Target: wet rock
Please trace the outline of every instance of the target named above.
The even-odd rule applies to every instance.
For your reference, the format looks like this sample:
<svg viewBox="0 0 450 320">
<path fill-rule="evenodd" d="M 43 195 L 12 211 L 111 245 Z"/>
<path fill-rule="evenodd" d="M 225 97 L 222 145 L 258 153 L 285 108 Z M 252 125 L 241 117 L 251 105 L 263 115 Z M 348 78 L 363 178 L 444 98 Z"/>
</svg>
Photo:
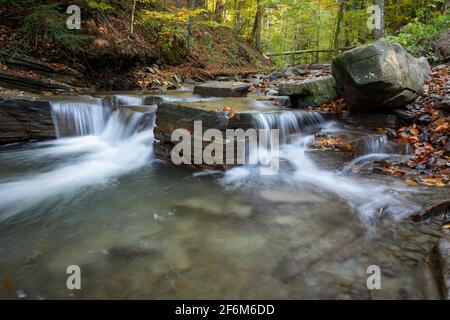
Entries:
<svg viewBox="0 0 450 320">
<path fill-rule="evenodd" d="M 450 96 L 446 96 L 439 104 L 439 108 L 445 111 L 450 112 Z"/>
<path fill-rule="evenodd" d="M 267 96 L 276 96 L 278 95 L 278 91 L 273 89 L 269 89 L 265 94 Z"/>
<path fill-rule="evenodd" d="M 411 217 L 413 220 L 417 222 L 424 221 L 441 216 L 449 212 L 450 212 L 450 200 L 444 200 L 446 201 L 441 201 L 437 203 L 431 204 L 429 204 L 427 208 L 416 214 Z"/>
<path fill-rule="evenodd" d="M 396 129 L 401 127 L 402 125 L 399 117 L 393 114 L 375 113 L 357 113 L 345 112 L 343 118 L 344 122 L 353 125 L 362 127 L 366 129 L 372 129 L 376 130 L 378 128 L 389 128 Z"/>
<path fill-rule="evenodd" d="M 216 199 L 210 198 L 207 203 L 203 198 L 193 198 L 187 200 L 178 205 L 182 208 L 187 208 L 190 210 L 195 210 L 219 216 L 232 217 L 239 218 L 243 219 L 248 218 L 252 215 L 253 210 L 251 206 L 240 202 L 231 202 L 223 203 Z"/>
<path fill-rule="evenodd" d="M 162 160 L 171 161 L 171 152 L 177 143 L 171 141 L 172 133 L 178 129 L 184 129 L 191 134 L 185 138 L 191 138 L 191 144 L 194 149 L 197 144 L 204 149 L 201 150 L 193 149 L 190 155 L 182 155 L 184 160 L 190 164 L 189 166 L 194 168 L 209 169 L 226 169 L 234 165 L 228 164 L 216 163 L 208 165 L 204 159 L 198 163 L 195 160 L 195 154 L 202 154 L 205 147 L 211 144 L 211 141 L 204 140 L 203 133 L 209 129 L 219 129 L 222 133 L 222 137 L 226 138 L 226 130 L 238 128 L 245 130 L 255 127 L 254 114 L 260 112 L 255 104 L 255 100 L 244 98 L 235 98 L 231 100 L 205 101 L 174 103 L 160 103 L 156 115 L 156 120 L 155 137 L 158 141 L 155 146 L 155 152 L 157 157 Z M 226 159 L 227 144 L 234 144 L 238 138 L 220 141 L 214 141 L 214 143 L 223 143 L 224 159 Z M 264 112 L 278 112 L 278 107 L 274 105 L 265 105 Z M 196 121 L 201 121 L 203 132 L 195 134 L 194 130 Z M 237 152 L 234 153 L 234 160 L 237 156 Z"/>
<path fill-rule="evenodd" d="M 309 106 L 316 106 L 333 101 L 338 97 L 335 90 L 335 79 L 331 76 L 322 77 L 295 82 L 286 82 L 280 83 L 279 91 L 279 95 L 284 96 L 289 96 L 294 107 L 301 108 Z"/>
<path fill-rule="evenodd" d="M 170 243 L 165 253 L 165 258 L 170 267 L 173 271 L 182 272 L 186 271 L 190 269 L 192 265 L 192 261 L 187 251 L 183 247 L 181 243 Z"/>
<path fill-rule="evenodd" d="M 440 34 L 439 38 L 435 41 L 435 45 L 436 47 L 439 51 L 442 56 L 443 60 L 446 61 L 450 60 L 450 29 L 447 29 Z"/>
<path fill-rule="evenodd" d="M 285 108 L 290 108 L 292 105 L 289 97 L 287 96 L 268 96 L 267 98 L 271 100 L 272 102 L 278 106 Z"/>
<path fill-rule="evenodd" d="M 450 300 L 450 238 L 447 234 L 438 242 L 430 253 L 424 259 L 426 264 L 428 268 L 431 272 L 433 276 L 442 299 Z"/>
<path fill-rule="evenodd" d="M 291 66 L 292 67 L 288 67 L 284 73 L 285 76 L 288 77 L 293 77 L 298 75 L 296 68 Z"/>
<path fill-rule="evenodd" d="M 325 151 L 318 149 L 312 149 L 306 151 L 306 155 L 317 164 L 320 168 L 328 170 L 337 170 L 341 168 L 345 164 L 349 162 L 355 158 L 355 154 L 353 152 L 349 152 L 341 150 L 325 150 Z"/>
<path fill-rule="evenodd" d="M 284 74 L 280 72 L 274 72 L 270 74 L 269 74 L 267 78 L 269 81 L 273 81 L 280 78 L 284 77 Z"/>
<path fill-rule="evenodd" d="M 431 71 L 429 63 L 423 58 L 417 59 L 408 53 L 401 45 L 383 40 L 359 47 L 341 54 L 333 60 L 332 73 L 336 80 L 338 93 L 345 99 L 350 110 L 357 112 L 399 108 L 416 99 L 424 83 Z"/>
<path fill-rule="evenodd" d="M 287 284 L 305 272 L 305 267 L 300 263 L 289 257 L 283 257 L 279 262 L 273 271 L 272 276 L 277 279 L 283 284 Z"/>
<path fill-rule="evenodd" d="M 321 203 L 326 201 L 322 198 L 317 196 L 311 193 L 306 192 L 296 193 L 285 191 L 269 190 L 265 190 L 261 192 L 261 197 L 266 200 L 271 202 L 282 203 L 296 203 L 294 204 L 303 203 Z"/>
<path fill-rule="evenodd" d="M 56 133 L 52 117 L 50 103 L 45 101 L 30 100 L 24 99 L 0 99 L 0 144 L 4 144 L 16 142 L 35 141 L 42 141 L 56 138 Z"/>
<path fill-rule="evenodd" d="M 217 81 L 213 82 L 210 82 L 203 84 L 198 85 L 194 87 L 194 94 L 206 97 L 246 97 L 248 93 L 251 86 L 250 84 L 240 82 Z"/>
</svg>

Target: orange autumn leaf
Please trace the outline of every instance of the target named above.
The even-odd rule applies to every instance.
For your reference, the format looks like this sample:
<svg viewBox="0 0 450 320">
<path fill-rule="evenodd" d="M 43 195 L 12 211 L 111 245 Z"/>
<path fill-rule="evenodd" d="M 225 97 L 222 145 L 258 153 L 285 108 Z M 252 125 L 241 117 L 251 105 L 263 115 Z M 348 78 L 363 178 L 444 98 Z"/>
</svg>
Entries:
<svg viewBox="0 0 450 320">
<path fill-rule="evenodd" d="M 232 108 L 226 107 L 225 106 L 224 111 L 228 113 L 228 117 L 231 119 L 233 119 L 236 115 L 236 113 Z"/>
<path fill-rule="evenodd" d="M 418 186 L 419 184 L 414 180 L 410 178 L 406 178 L 404 182 L 409 186 Z"/>
</svg>

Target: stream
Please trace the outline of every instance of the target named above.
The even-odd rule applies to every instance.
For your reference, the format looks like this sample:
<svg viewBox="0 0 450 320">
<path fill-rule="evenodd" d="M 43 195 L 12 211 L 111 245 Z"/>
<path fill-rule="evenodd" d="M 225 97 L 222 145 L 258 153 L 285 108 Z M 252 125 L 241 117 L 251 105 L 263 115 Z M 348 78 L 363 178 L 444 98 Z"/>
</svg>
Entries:
<svg viewBox="0 0 450 320">
<path fill-rule="evenodd" d="M 356 176 L 348 166 L 338 170 L 328 170 L 320 167 L 307 153 L 314 134 L 321 131 L 350 133 L 336 123 L 323 120 L 320 116 L 293 111 L 276 116 L 256 112 L 255 123 L 259 128 L 277 128 L 281 130 L 280 171 L 274 176 L 262 176 L 258 168 L 247 166 L 237 167 L 226 172 L 208 171 L 197 172 L 167 164 L 155 158 L 153 153 L 155 114 L 140 113 L 123 107 L 145 104 L 141 96 L 117 95 L 113 98 L 82 98 L 52 102 L 52 114 L 59 139 L 52 141 L 5 146 L 0 148 L 0 280 L 12 285 L 0 298 L 59 299 L 416 299 L 437 297 L 437 292 L 426 290 L 419 264 L 440 236 L 440 226 L 413 223 L 407 217 L 421 209 L 416 192 L 401 183 L 375 175 Z M 386 149 L 383 137 L 369 135 L 363 154 L 351 163 L 359 166 L 388 157 L 403 156 Z M 82 269 L 82 291 L 69 291 L 66 286 L 66 268 L 76 264 Z M 380 266 L 382 273 L 382 289 L 372 291 L 367 288 L 367 268 L 372 265 Z M 195 101 L 200 98 L 187 94 L 164 97 L 168 101 Z M 255 110 L 265 109 L 264 103 L 254 101 Z"/>
</svg>

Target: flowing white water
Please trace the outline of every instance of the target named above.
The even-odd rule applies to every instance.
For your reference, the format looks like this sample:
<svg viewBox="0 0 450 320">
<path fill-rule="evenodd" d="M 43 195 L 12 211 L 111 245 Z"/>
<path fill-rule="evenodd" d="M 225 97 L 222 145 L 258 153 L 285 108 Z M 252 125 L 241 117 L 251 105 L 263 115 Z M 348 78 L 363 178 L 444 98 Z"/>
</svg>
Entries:
<svg viewBox="0 0 450 320">
<path fill-rule="evenodd" d="M 302 133 L 304 134 L 316 129 L 323 121 L 322 117 L 318 113 L 301 111 L 282 111 L 284 112 L 255 113 L 254 118 L 255 124 L 258 129 L 264 129 L 268 130 L 273 129 L 278 129 L 280 134 L 280 143 L 284 144 L 288 143 L 292 135 L 296 135 Z"/>
<path fill-rule="evenodd" d="M 56 103 L 52 105 L 55 123 L 60 139 L 50 142 L 38 144 L 40 148 L 32 152 L 12 153 L 10 161 L 22 162 L 29 161 L 38 163 L 51 160 L 63 156 L 64 161 L 47 171 L 32 175 L 18 176 L 0 182 L 0 219 L 5 219 L 14 214 L 50 199 L 56 200 L 58 196 L 76 191 L 86 187 L 104 183 L 110 179 L 132 171 L 148 164 L 152 154 L 154 115 L 145 113 L 133 112 L 125 108 L 113 111 L 104 108 L 100 99 L 97 103 Z M 77 136 L 70 138 L 63 138 L 66 136 Z"/>
<path fill-rule="evenodd" d="M 383 214 L 390 215 L 393 219 L 398 221 L 415 212 L 420 208 L 397 194 L 408 189 L 401 185 L 385 185 L 379 182 L 375 183 L 346 176 L 339 172 L 328 171 L 320 168 L 307 156 L 306 152 L 314 136 L 306 134 L 308 130 L 301 129 L 305 124 L 310 130 L 316 128 L 320 123 L 320 119 L 311 114 L 307 115 L 297 113 L 287 112 L 278 116 L 268 113 L 257 114 L 256 119 L 259 127 L 270 129 L 276 128 L 280 129 L 280 140 L 284 142 L 279 153 L 279 161 L 284 164 L 276 176 L 265 176 L 260 174 L 260 169 L 253 167 L 238 167 L 226 172 L 221 181 L 224 186 L 235 188 L 250 187 L 271 188 L 275 185 L 284 185 L 293 190 L 297 190 L 310 187 L 317 191 L 333 194 L 346 201 L 353 211 L 357 213 L 364 224 L 369 228 L 374 227 L 378 217 Z M 378 150 L 383 147 L 378 139 L 373 143 L 367 145 L 367 152 Z M 360 160 L 355 160 L 356 165 L 366 159 L 385 159 L 387 155 L 366 155 Z M 289 140 L 289 136 L 294 136 L 293 140 Z M 346 173 L 350 169 L 346 168 Z"/>
<path fill-rule="evenodd" d="M 38 163 L 55 161 L 55 165 L 42 172 L 35 172 L 31 175 L 19 175 L 0 180 L 0 206 L 2 219 L 46 201 L 57 200 L 60 195 L 75 192 L 86 187 L 102 184 L 113 178 L 137 169 L 148 164 L 152 154 L 154 114 L 136 112 L 126 108 L 105 106 L 105 99 L 92 99 L 79 102 L 59 102 L 52 105 L 55 123 L 60 140 L 37 144 L 37 149 L 13 153 L 10 160 L 19 163 L 33 162 Z M 228 187 L 236 187 L 250 188 L 257 186 L 269 188 L 275 184 L 289 186 L 292 190 L 308 187 L 335 195 L 345 200 L 352 209 L 359 214 L 363 222 L 370 226 L 380 213 L 390 214 L 396 219 L 400 219 L 417 210 L 415 206 L 397 196 L 396 191 L 402 191 L 401 187 L 365 182 L 342 174 L 350 172 L 347 167 L 342 173 L 320 169 L 306 154 L 313 133 L 326 125 L 319 114 L 299 111 L 255 113 L 254 119 L 256 127 L 262 129 L 280 129 L 281 150 L 277 155 L 281 164 L 281 170 L 274 176 L 261 176 L 259 168 L 251 167 L 241 167 L 230 170 L 220 179 L 220 183 Z M 367 155 L 359 160 L 355 160 L 354 164 L 359 165 L 369 160 L 383 158 L 385 138 L 368 136 L 365 146 Z M 119 96 L 120 104 L 142 104 L 142 97 Z M 273 157 L 270 151 L 257 150 L 257 157 Z M 325 129 L 332 131 L 337 129 L 328 125 Z"/>
<path fill-rule="evenodd" d="M 111 113 L 111 109 L 103 107 L 101 99 L 93 99 L 89 102 L 83 102 L 79 103 L 69 102 L 58 102 L 52 104 L 52 114 L 58 138 L 73 136 L 98 135 L 103 131 L 105 124 Z"/>
</svg>

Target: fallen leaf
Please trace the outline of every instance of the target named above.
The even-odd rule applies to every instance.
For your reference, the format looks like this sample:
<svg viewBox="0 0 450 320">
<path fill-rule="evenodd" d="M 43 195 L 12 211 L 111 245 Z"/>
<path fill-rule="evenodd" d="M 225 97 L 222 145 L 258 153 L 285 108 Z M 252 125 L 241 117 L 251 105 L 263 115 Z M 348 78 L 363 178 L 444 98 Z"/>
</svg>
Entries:
<svg viewBox="0 0 450 320">
<path fill-rule="evenodd" d="M 405 179 L 405 183 L 410 186 L 418 186 L 419 184 L 414 180 L 410 178 L 406 178 L 408 179 Z"/>
</svg>

